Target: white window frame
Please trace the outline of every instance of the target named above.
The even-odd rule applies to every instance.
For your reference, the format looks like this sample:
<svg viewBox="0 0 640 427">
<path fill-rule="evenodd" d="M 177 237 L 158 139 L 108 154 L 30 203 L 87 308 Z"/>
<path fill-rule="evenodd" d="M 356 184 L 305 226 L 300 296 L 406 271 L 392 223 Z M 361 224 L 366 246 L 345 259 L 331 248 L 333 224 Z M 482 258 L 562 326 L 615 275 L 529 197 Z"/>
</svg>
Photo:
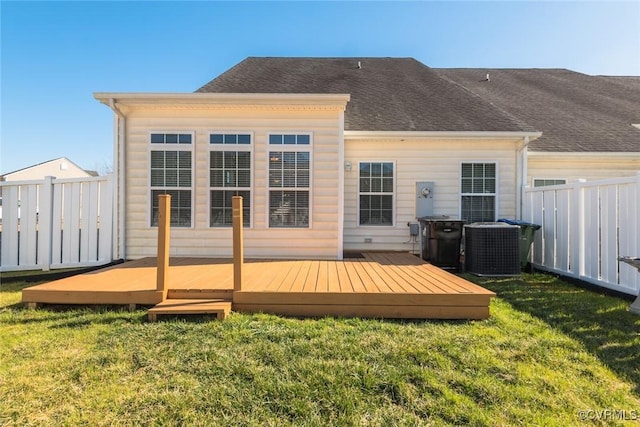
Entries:
<svg viewBox="0 0 640 427">
<path fill-rule="evenodd" d="M 265 213 L 265 226 L 267 229 L 282 230 L 309 230 L 313 228 L 313 177 L 314 165 L 313 158 L 314 136 L 312 132 L 308 131 L 272 131 L 267 133 L 266 148 L 266 176 Z M 309 185 L 308 190 L 309 210 L 308 227 L 272 227 L 270 224 L 270 195 L 272 188 L 270 185 L 270 152 L 309 152 Z M 271 135 L 309 135 L 309 144 L 270 144 Z M 273 187 L 273 191 L 304 191 L 304 188 L 281 187 Z"/>
<path fill-rule="evenodd" d="M 208 132 L 207 137 L 207 146 L 208 144 L 207 157 L 207 214 L 208 228 L 213 229 L 228 229 L 232 226 L 211 226 L 211 191 L 221 190 L 230 191 L 250 191 L 250 219 L 249 226 L 243 228 L 248 229 L 252 229 L 254 224 L 254 216 L 255 212 L 254 205 L 255 181 L 254 183 L 255 160 L 254 149 L 255 145 L 254 138 L 254 132 L 250 131 L 237 130 L 231 131 L 219 131 L 218 130 Z M 212 151 L 234 151 L 232 152 L 246 151 L 250 153 L 251 168 L 250 169 L 250 187 L 211 187 L 210 174 L 211 167 L 210 160 Z M 210 139 L 213 134 L 248 134 L 250 137 L 250 144 L 211 144 Z"/>
<path fill-rule="evenodd" d="M 157 228 L 157 225 L 152 225 L 152 213 L 153 209 L 151 197 L 152 191 L 157 190 L 161 191 L 178 190 L 189 190 L 191 193 L 191 215 L 189 227 L 181 227 L 173 226 L 182 229 L 193 229 L 195 225 L 195 160 L 194 156 L 196 143 L 196 136 L 195 131 L 175 130 L 150 130 L 147 134 L 147 193 L 147 223 L 150 228 Z M 191 187 L 159 187 L 151 185 L 151 151 L 189 151 L 191 154 Z M 151 134 L 187 134 L 191 135 L 191 144 L 165 144 L 151 143 Z"/>
<path fill-rule="evenodd" d="M 546 186 L 550 186 L 549 185 L 545 185 L 536 187 L 535 184 L 536 181 L 564 181 L 564 183 L 562 184 L 552 184 L 555 185 L 566 185 L 569 181 L 565 178 L 532 178 L 532 183 L 531 181 L 532 188 L 538 188 Z"/>
<path fill-rule="evenodd" d="M 356 186 L 357 190 L 356 192 L 357 196 L 356 205 L 356 227 L 361 228 L 370 228 L 374 229 L 391 228 L 396 227 L 397 209 L 397 162 L 394 160 L 384 160 L 376 159 L 374 160 L 358 160 L 357 165 L 357 181 Z M 362 163 L 392 163 L 393 167 L 393 192 L 391 193 L 392 197 L 392 224 L 388 225 L 360 225 L 360 198 L 361 194 L 360 187 L 360 168 Z M 365 193 L 368 195 L 373 195 L 378 194 L 383 195 L 387 195 L 390 193 Z"/>
<path fill-rule="evenodd" d="M 494 196 L 494 216 L 493 221 L 496 221 L 499 215 L 499 184 L 500 180 L 499 173 L 499 162 L 496 160 L 465 160 L 460 162 L 458 176 L 458 193 L 459 191 L 458 202 L 459 206 L 458 213 L 458 217 L 462 220 L 462 196 Z M 462 193 L 462 169 L 464 164 L 495 164 L 495 189 L 494 193 Z"/>
</svg>

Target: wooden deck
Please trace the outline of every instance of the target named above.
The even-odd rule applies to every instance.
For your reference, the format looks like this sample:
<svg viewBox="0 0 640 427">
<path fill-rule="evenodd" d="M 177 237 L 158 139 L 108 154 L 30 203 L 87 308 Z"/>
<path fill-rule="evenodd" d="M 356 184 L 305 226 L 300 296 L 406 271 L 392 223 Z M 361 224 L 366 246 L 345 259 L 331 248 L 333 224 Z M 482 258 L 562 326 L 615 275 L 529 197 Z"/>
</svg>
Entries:
<svg viewBox="0 0 640 427">
<path fill-rule="evenodd" d="M 298 316 L 350 316 L 396 318 L 483 319 L 489 317 L 489 301 L 495 294 L 444 270 L 424 262 L 412 255 L 399 253 L 365 253 L 363 258 L 340 261 L 284 260 L 245 260 L 243 287 L 241 291 L 233 292 L 233 265 L 231 259 L 172 258 L 170 263 L 167 299 L 172 300 L 216 300 L 231 301 L 233 311 L 250 312 L 262 312 Z M 156 281 L 155 258 L 147 258 L 24 289 L 23 302 L 30 304 L 46 303 L 65 304 L 130 304 L 153 305 L 162 301 L 161 293 L 155 291 Z"/>
</svg>

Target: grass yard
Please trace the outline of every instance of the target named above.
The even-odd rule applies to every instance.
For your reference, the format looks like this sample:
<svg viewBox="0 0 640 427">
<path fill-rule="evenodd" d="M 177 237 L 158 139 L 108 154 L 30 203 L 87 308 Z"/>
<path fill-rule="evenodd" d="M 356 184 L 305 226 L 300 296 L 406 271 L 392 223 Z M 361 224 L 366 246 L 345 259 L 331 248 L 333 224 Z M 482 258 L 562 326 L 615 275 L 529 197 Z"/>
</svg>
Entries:
<svg viewBox="0 0 640 427">
<path fill-rule="evenodd" d="M 29 312 L 20 305 L 20 291 L 27 283 L 2 284 L 0 295 L 0 425 L 318 425 L 460 425 L 495 426 L 532 425 L 559 426 L 582 425 L 586 421 L 601 425 L 638 423 L 631 418 L 640 419 L 640 317 L 627 313 L 628 301 L 583 290 L 546 275 L 535 274 L 516 279 L 492 280 L 466 277 L 498 293 L 491 306 L 492 317 L 485 321 L 421 321 L 417 322 L 327 318 L 302 320 L 275 316 L 232 314 L 224 323 L 206 318 L 171 318 L 155 323 L 146 323 L 146 311 L 127 312 L 113 307 L 91 308 L 48 307 Z"/>
</svg>

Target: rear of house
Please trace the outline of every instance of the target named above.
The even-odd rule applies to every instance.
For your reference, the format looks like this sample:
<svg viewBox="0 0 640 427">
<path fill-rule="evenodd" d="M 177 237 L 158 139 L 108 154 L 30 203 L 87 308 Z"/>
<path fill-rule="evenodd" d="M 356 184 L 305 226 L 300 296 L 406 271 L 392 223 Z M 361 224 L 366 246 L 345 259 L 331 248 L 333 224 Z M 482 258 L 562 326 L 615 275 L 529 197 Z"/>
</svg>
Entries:
<svg viewBox="0 0 640 427">
<path fill-rule="evenodd" d="M 246 257 L 341 259 L 345 251 L 412 249 L 407 224 L 416 220 L 419 182 L 429 185 L 429 214 L 470 221 L 487 221 L 518 215 L 526 146 L 541 134 L 468 90 L 450 83 L 424 65 L 410 58 L 249 58 L 191 94 L 97 93 L 95 97 L 112 108 L 117 115 L 116 156 L 115 162 L 118 196 L 120 257 L 132 259 L 155 255 L 158 194 L 172 194 L 172 255 L 231 257 L 231 196 L 243 195 L 245 208 L 245 253 Z"/>
</svg>

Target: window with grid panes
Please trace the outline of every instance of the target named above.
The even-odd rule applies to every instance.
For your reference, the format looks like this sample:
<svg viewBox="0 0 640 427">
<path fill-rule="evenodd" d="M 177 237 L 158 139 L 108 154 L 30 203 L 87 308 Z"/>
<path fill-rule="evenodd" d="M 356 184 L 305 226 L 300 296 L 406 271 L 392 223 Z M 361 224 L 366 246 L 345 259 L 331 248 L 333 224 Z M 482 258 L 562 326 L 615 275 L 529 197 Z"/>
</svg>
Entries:
<svg viewBox="0 0 640 427">
<path fill-rule="evenodd" d="M 496 218 L 496 163 L 463 163 L 461 166 L 461 219 L 468 223 L 479 222 L 493 222 Z"/>
<path fill-rule="evenodd" d="M 394 170 L 394 166 L 392 162 L 361 162 L 359 165 L 359 225 L 389 226 L 393 225 Z"/>
<path fill-rule="evenodd" d="M 150 211 L 151 215 L 150 222 L 152 226 L 158 226 L 159 207 L 158 196 L 162 194 L 171 194 L 170 215 L 170 225 L 176 227 L 190 227 L 192 223 L 192 143 L 193 135 L 188 133 L 151 133 L 150 138 L 151 147 L 150 156 Z"/>
<path fill-rule="evenodd" d="M 533 187 L 551 186 L 556 185 L 562 185 L 566 184 L 566 180 L 564 179 L 534 179 L 533 182 Z"/>
<path fill-rule="evenodd" d="M 210 141 L 211 147 L 209 163 L 210 205 L 210 227 L 232 227 L 232 196 L 243 196 L 243 226 L 248 227 L 251 223 L 251 188 L 252 184 L 251 157 L 251 150 L 239 150 L 241 146 L 251 145 L 251 134 L 210 134 Z M 233 146 L 238 147 L 236 151 Z"/>
<path fill-rule="evenodd" d="M 269 227 L 276 228 L 308 228 L 310 224 L 310 176 L 311 171 L 310 164 L 310 134 L 270 134 L 269 139 L 269 146 L 282 146 L 282 151 L 269 151 Z"/>
</svg>

